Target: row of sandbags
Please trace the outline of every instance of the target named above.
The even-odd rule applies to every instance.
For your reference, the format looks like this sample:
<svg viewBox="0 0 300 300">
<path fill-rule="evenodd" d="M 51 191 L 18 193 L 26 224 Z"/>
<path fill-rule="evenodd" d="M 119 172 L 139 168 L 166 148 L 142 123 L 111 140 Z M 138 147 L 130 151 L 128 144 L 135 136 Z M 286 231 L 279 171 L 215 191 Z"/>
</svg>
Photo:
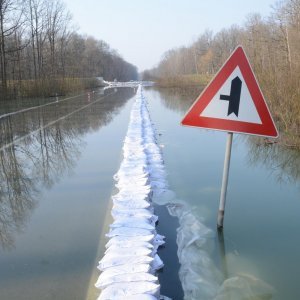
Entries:
<svg viewBox="0 0 300 300">
<path fill-rule="evenodd" d="M 162 157 L 160 149 L 156 143 L 155 134 L 141 86 L 139 86 L 134 104 L 131 112 L 129 125 L 123 148 L 123 160 L 119 169 L 114 177 L 118 193 L 112 196 L 113 203 L 112 214 L 114 220 L 110 227 L 110 231 L 105 235 L 109 238 L 104 257 L 99 261 L 98 269 L 102 271 L 95 286 L 102 290 L 98 300 L 117 299 L 128 299 L 148 300 L 160 298 L 160 286 L 155 272 L 164 266 L 157 253 L 158 247 L 164 243 L 164 237 L 156 233 L 156 223 L 158 219 L 154 212 L 152 201 L 153 194 L 164 185 L 165 181 Z"/>
</svg>

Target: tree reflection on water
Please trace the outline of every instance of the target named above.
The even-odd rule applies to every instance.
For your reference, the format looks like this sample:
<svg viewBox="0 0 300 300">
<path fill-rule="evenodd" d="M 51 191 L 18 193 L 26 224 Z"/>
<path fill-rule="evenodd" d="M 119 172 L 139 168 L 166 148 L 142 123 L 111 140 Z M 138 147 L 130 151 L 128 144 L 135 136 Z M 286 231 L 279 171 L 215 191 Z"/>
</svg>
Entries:
<svg viewBox="0 0 300 300">
<path fill-rule="evenodd" d="M 287 182 L 295 182 L 300 181 L 300 151 L 293 149 L 288 149 L 278 144 L 269 144 L 260 138 L 252 138 L 247 138 L 248 152 L 248 160 L 251 165 L 258 165 L 263 164 L 267 169 L 271 170 L 272 174 L 278 181 L 282 183 Z"/>
<path fill-rule="evenodd" d="M 295 182 L 300 180 L 300 150 L 289 149 L 278 144 L 268 143 L 264 138 L 241 135 L 241 140 L 245 140 L 248 148 L 248 152 L 247 159 L 251 165 L 258 165 L 263 164 L 267 169 L 271 170 L 272 173 L 279 182 Z M 189 88 L 185 89 L 175 88 L 170 89 L 157 89 L 162 95 L 162 103 L 169 109 L 182 113 L 182 117 L 186 113 L 202 90 L 201 89 Z"/>
<path fill-rule="evenodd" d="M 12 115 L 0 119 L 0 245 L 6 249 L 14 247 L 14 233 L 22 231 L 31 212 L 38 203 L 38 196 L 42 187 L 50 188 L 67 172 L 71 172 L 77 162 L 82 150 L 83 144 L 82 137 L 89 132 L 95 131 L 111 122 L 115 115 L 119 112 L 121 108 L 134 93 L 132 88 L 123 88 L 117 92 L 107 91 L 106 95 L 102 96 L 96 93 L 86 96 L 77 97 L 68 101 L 60 101 L 51 105 Z"/>
<path fill-rule="evenodd" d="M 183 113 L 183 114 L 186 113 L 201 92 L 203 88 L 202 87 L 196 88 L 197 87 L 187 88 L 152 88 L 151 86 L 151 89 L 155 89 L 162 95 L 161 99 L 164 106 L 169 109 Z"/>
</svg>

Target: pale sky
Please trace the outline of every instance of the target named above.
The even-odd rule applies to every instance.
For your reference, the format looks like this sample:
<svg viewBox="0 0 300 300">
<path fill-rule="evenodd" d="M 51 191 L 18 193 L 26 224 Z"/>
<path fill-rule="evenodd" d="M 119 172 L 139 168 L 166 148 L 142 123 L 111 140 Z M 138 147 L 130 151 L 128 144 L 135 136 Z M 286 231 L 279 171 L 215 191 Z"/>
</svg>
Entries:
<svg viewBox="0 0 300 300">
<path fill-rule="evenodd" d="M 258 12 L 265 18 L 270 14 L 272 6 L 276 0 L 163 0 L 63 0 L 73 17 L 73 22 L 79 29 L 80 33 L 91 35 L 98 39 L 104 40 L 126 60 L 138 67 L 140 71 L 151 68 L 158 64 L 164 52 L 172 48 L 190 44 L 194 41 L 207 29 L 211 29 L 215 33 L 223 28 L 227 28 L 234 24 L 243 25 L 248 14 Z"/>
</svg>

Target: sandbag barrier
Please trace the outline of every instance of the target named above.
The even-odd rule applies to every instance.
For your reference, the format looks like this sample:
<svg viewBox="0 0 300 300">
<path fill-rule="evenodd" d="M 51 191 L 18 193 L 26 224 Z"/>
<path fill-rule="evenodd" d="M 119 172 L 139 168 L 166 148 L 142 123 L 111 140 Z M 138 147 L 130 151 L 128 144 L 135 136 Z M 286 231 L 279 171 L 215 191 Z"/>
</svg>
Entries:
<svg viewBox="0 0 300 300">
<path fill-rule="evenodd" d="M 155 132 L 151 122 L 145 99 L 143 95 L 141 84 L 138 88 L 136 98 L 131 112 L 129 125 L 123 148 L 123 160 L 119 169 L 114 177 L 118 193 L 112 196 L 113 206 L 111 213 L 114 220 L 110 227 L 110 231 L 105 235 L 109 238 L 104 256 L 99 262 L 98 269 L 102 271 L 95 286 L 102 290 L 98 300 L 117 299 L 131 299 L 146 300 L 160 299 L 160 286 L 155 272 L 164 266 L 157 253 L 158 247 L 164 243 L 164 237 L 158 234 L 155 228 L 158 218 L 154 213 L 152 202 L 153 195 L 157 195 L 166 185 L 164 169 L 161 151 L 156 142 Z"/>
</svg>

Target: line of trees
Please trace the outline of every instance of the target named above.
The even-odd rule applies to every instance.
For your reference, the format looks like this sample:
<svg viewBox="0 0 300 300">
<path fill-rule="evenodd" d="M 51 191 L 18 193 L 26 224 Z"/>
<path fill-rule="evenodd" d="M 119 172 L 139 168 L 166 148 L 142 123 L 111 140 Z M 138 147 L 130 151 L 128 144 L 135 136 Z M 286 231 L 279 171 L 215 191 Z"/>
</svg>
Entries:
<svg viewBox="0 0 300 300">
<path fill-rule="evenodd" d="M 126 61 L 104 41 L 78 34 L 72 27 L 70 14 L 61 0 L 0 0 L 0 92 L 2 96 L 15 92 L 27 94 L 31 91 L 34 95 L 46 90 L 53 93 L 61 92 L 57 90 L 68 85 L 78 85 L 78 81 L 69 79 L 81 78 L 103 77 L 107 80 L 117 79 L 121 82 L 137 78 L 137 68 Z"/>
<path fill-rule="evenodd" d="M 300 144 L 300 0 L 284 0 L 275 4 L 271 14 L 268 18 L 264 19 L 258 14 L 249 15 L 243 27 L 233 26 L 214 34 L 210 30 L 206 30 L 191 46 L 168 50 L 158 65 L 155 69 L 149 70 L 144 74 L 148 77 L 159 78 L 182 76 L 189 74 L 214 75 L 238 44 L 243 45 L 256 75 L 282 133 L 289 138 L 291 145 Z"/>
</svg>

